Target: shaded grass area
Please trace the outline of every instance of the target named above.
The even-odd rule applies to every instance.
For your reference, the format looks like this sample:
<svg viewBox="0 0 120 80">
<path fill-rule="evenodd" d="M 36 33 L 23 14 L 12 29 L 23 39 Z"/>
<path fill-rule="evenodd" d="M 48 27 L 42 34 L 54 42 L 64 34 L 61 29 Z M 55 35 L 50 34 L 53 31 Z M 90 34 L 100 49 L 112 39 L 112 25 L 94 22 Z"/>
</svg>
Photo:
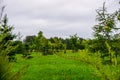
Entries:
<svg viewBox="0 0 120 80">
<path fill-rule="evenodd" d="M 34 53 L 32 54 L 33 58 L 31 59 L 25 59 L 21 58 L 21 55 L 17 55 L 17 61 L 18 62 L 14 63 L 13 70 L 14 71 L 16 72 L 17 71 L 21 68 L 26 65 L 29 65 L 29 67 L 26 71 L 25 75 L 20 79 L 23 80 L 99 80 L 99 78 L 98 78 L 93 75 L 94 73 L 94 71 L 91 65 L 86 64 L 86 63 L 74 60 L 72 60 L 58 56 L 55 54 L 56 55 L 51 55 L 43 56 L 37 53 Z M 79 54 L 75 54 L 69 53 L 69 55 L 74 56 L 79 56 Z"/>
</svg>

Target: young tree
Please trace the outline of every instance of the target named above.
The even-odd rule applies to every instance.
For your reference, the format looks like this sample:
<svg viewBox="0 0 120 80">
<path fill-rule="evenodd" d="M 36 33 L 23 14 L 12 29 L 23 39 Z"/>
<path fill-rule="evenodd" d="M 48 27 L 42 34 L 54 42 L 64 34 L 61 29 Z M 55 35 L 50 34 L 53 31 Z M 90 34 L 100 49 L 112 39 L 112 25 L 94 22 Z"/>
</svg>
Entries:
<svg viewBox="0 0 120 80">
<path fill-rule="evenodd" d="M 5 35 L 4 39 L 2 43 L 4 46 L 2 48 L 3 50 L 7 48 L 7 45 L 5 45 L 6 43 L 11 44 L 11 47 L 13 42 L 12 40 L 16 37 L 14 34 L 12 34 L 13 27 L 12 26 L 8 26 L 7 22 L 8 23 L 7 15 L 6 14 L 1 22 L 0 30 L 0 34 L 5 34 Z M 15 59 L 14 58 L 15 54 L 11 52 L 13 51 L 11 50 L 12 51 L 7 54 L 9 56 L 9 60 Z"/>
<path fill-rule="evenodd" d="M 12 43 L 12 41 L 14 37 L 11 33 L 12 29 L 12 27 L 8 26 L 7 23 L 7 19 L 6 15 L 5 18 L 2 18 L 2 15 L 4 7 L 1 8 L 1 5 L 0 8 L 1 9 L 3 10 L 0 10 L 0 80 L 19 80 L 21 75 L 24 71 L 25 68 L 24 68 L 17 73 L 13 73 L 12 70 L 12 66 L 8 59 L 9 58 L 11 57 L 7 56 L 11 53 L 11 51 L 15 49 L 16 47 L 11 45 Z M 1 0 L 0 1 L 0 6 L 1 4 Z"/>
<path fill-rule="evenodd" d="M 108 47 L 112 46 L 111 45 L 111 40 L 112 42 L 113 38 L 116 34 L 114 34 L 114 32 L 119 30 L 120 29 L 116 27 L 116 22 L 117 24 L 116 19 L 116 12 L 112 14 L 107 13 L 107 11 L 105 7 L 105 3 L 103 3 L 103 5 L 102 9 L 100 9 L 96 10 L 97 14 L 98 14 L 96 20 L 99 22 L 97 26 L 96 24 L 93 28 L 94 32 L 94 36 L 96 40 L 95 42 L 97 43 L 93 44 L 93 46 L 95 46 L 96 44 L 97 47 L 92 47 L 96 50 L 94 51 L 99 51 L 104 54 L 102 55 L 105 56 L 106 54 L 107 53 L 110 57 L 111 64 L 112 62 L 113 64 L 112 59 L 115 54 L 115 52 L 113 55 L 112 51 L 111 53 L 109 49 L 113 49 Z"/>
<path fill-rule="evenodd" d="M 117 26 L 116 28 L 116 24 L 115 17 L 117 17 L 113 14 L 108 14 L 106 8 L 105 9 L 105 4 L 104 2 L 103 7 L 104 8 L 96 10 L 97 14 L 98 14 L 96 20 L 99 21 L 98 25 L 96 25 L 93 27 L 95 39 L 96 38 L 100 40 L 101 39 L 107 40 L 111 40 L 112 36 L 112 32 L 118 30 Z"/>
<path fill-rule="evenodd" d="M 8 54 L 12 51 L 17 47 L 15 47 L 11 46 L 11 43 L 7 42 L 6 43 L 6 44 L 3 43 L 5 38 L 7 35 L 8 34 L 3 33 L 5 34 L 0 34 L 0 80 L 19 80 L 21 76 L 21 75 L 24 70 L 21 70 L 17 73 L 13 73 L 12 70 L 12 64 L 9 62 L 8 57 L 9 59 Z M 6 49 L 5 47 L 6 45 Z"/>
</svg>

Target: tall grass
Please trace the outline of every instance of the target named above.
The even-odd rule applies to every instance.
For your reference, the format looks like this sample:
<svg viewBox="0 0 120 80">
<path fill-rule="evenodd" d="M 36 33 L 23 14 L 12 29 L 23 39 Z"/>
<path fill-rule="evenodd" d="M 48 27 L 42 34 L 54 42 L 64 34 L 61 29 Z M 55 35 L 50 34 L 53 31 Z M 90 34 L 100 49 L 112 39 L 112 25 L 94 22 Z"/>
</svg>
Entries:
<svg viewBox="0 0 120 80">
<path fill-rule="evenodd" d="M 26 74 L 19 80 L 99 80 L 99 78 L 95 76 L 91 75 L 93 74 L 93 70 L 91 66 L 90 66 L 85 63 L 85 64 L 82 62 L 74 60 L 72 60 L 65 58 L 59 56 L 55 54 L 53 55 L 47 55 L 45 56 L 37 54 L 38 53 L 34 53 L 30 55 L 35 56 L 31 59 L 22 59 L 19 54 L 18 56 L 17 54 L 17 56 L 19 60 L 17 63 L 14 63 L 14 67 L 13 71 L 17 71 L 22 67 L 25 65 L 29 64 L 30 65 L 26 72 Z M 71 53 L 70 55 L 74 56 L 72 55 L 75 55 Z M 65 56 L 67 53 L 66 54 L 63 53 Z"/>
<path fill-rule="evenodd" d="M 120 80 L 120 68 L 119 70 L 120 65 L 114 66 L 108 64 L 104 65 L 106 64 L 103 64 L 103 61 L 100 57 L 100 53 L 96 53 L 92 54 L 90 53 L 86 50 L 81 50 L 83 51 L 79 51 L 76 56 L 74 55 L 75 56 L 70 56 L 70 54 L 62 55 L 64 54 L 58 54 L 58 56 L 66 58 L 75 60 L 84 62 L 88 64 L 93 66 L 94 70 L 94 76 L 101 78 L 101 80 Z"/>
<path fill-rule="evenodd" d="M 72 53 L 72 51 L 67 51 L 67 52 L 65 55 L 63 52 L 57 53 L 53 55 L 48 55 L 44 56 L 37 53 L 34 53 L 30 54 L 34 57 L 31 59 L 25 59 L 20 57 L 22 56 L 18 55 L 17 54 L 18 60 L 18 62 L 16 63 L 14 63 L 14 71 L 17 71 L 25 65 L 30 65 L 30 67 L 28 68 L 26 73 L 20 80 L 53 80 L 119 80 L 120 74 L 120 68 L 119 70 L 120 65 L 114 66 L 112 66 L 108 64 L 103 64 L 103 60 L 100 57 L 100 53 L 90 54 L 87 50 L 83 50 L 76 53 Z"/>
</svg>

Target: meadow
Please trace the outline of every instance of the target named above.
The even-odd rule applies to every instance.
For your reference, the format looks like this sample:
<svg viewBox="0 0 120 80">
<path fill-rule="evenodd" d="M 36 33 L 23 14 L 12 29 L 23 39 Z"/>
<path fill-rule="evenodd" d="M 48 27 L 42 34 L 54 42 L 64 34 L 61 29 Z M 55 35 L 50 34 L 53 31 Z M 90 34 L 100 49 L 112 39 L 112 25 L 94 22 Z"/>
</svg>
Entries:
<svg viewBox="0 0 120 80">
<path fill-rule="evenodd" d="M 72 60 L 65 58 L 59 56 L 55 54 L 54 55 L 50 55 L 44 56 L 38 53 L 32 53 L 33 58 L 29 59 L 25 59 L 20 57 L 23 55 L 17 55 L 18 60 L 16 61 L 18 62 L 15 62 L 13 67 L 13 71 L 17 71 L 26 65 L 30 65 L 29 66 L 26 71 L 26 72 L 21 79 L 22 80 L 100 80 L 94 76 L 93 77 L 94 69 L 93 71 L 92 66 L 80 61 Z M 74 54 L 70 53 L 69 55 L 74 56 L 79 56 L 79 54 Z"/>
<path fill-rule="evenodd" d="M 37 28 L 39 29 L 35 29 L 36 23 L 35 21 L 39 22 L 40 21 L 37 21 L 42 19 L 38 16 L 40 19 L 36 18 L 37 20 L 33 20 L 34 16 L 36 17 L 38 14 L 35 14 L 32 18 L 28 18 L 32 16 L 25 17 L 25 19 L 31 19 L 30 24 L 28 20 L 24 20 L 24 16 L 17 20 L 18 21 L 22 20 L 23 23 L 18 24 L 17 23 L 15 27 L 19 26 L 20 30 L 26 32 L 25 33 L 17 32 L 18 30 L 14 32 L 14 26 L 8 24 L 8 19 L 7 15 L 9 11 L 4 10 L 6 6 L 3 1 L 4 0 L 0 0 L 0 80 L 120 80 L 120 29 L 119 25 L 120 19 L 120 9 L 116 7 L 115 6 L 115 10 L 111 12 L 110 8 L 113 6 L 106 6 L 106 2 L 103 2 L 103 6 L 95 10 L 97 14 L 96 15 L 96 19 L 94 20 L 98 23 L 96 23 L 92 26 L 86 25 L 80 26 L 76 25 L 76 19 L 78 23 L 79 22 L 78 18 L 73 14 L 70 16 L 69 12 L 67 13 L 66 18 L 64 14 L 57 15 L 63 18 L 61 18 L 57 21 L 62 21 L 64 25 L 60 22 L 60 24 L 55 22 L 57 20 L 56 17 L 46 15 L 46 17 L 42 15 L 42 16 L 46 18 L 40 24 L 37 24 Z M 86 18 L 91 15 L 90 14 L 86 15 L 86 11 L 81 13 L 85 13 L 85 17 L 80 18 L 80 23 L 82 20 L 89 20 L 84 22 L 86 23 L 84 24 L 88 24 L 88 22 L 92 23 L 90 19 Z M 92 35 L 88 37 L 88 31 L 88 27 L 91 27 Z M 66 9 L 66 12 L 68 7 L 73 10 L 75 8 L 72 8 L 68 5 Z M 45 14 L 50 11 L 51 14 L 51 10 L 46 11 L 47 7 L 45 9 Z M 74 16 L 73 20 L 71 22 L 70 18 Z M 24 29 L 28 24 L 29 26 L 29 30 L 28 28 Z M 54 5 L 51 6 L 47 9 L 53 8 Z M 38 31 L 36 35 L 36 31 L 33 35 L 34 30 Z M 45 34 L 40 30 L 46 31 Z M 65 10 L 58 8 L 54 7 L 63 11 Z M 43 8 L 39 8 L 42 9 L 44 13 L 44 8 L 44 6 Z M 111 5 L 108 1 L 107 5 Z M 11 10 L 13 14 L 15 10 Z M 119 3 L 115 5 L 120 4 L 120 2 L 116 2 Z M 14 15 L 16 17 L 20 15 L 15 15 Z M 56 33 L 60 31 L 60 34 Z M 21 15 L 26 14 L 25 12 Z M 59 5 L 59 7 L 64 7 Z M 38 10 L 38 9 L 33 10 L 35 11 Z M 10 22 L 15 22 L 14 20 Z M 32 26 L 34 28 L 32 31 Z M 63 30 L 65 28 L 67 31 Z M 51 2 L 49 3 L 53 3 L 55 2 Z M 68 2 L 64 2 L 62 3 L 66 3 Z M 25 8 L 21 8 L 19 9 L 23 9 Z M 47 17 L 49 18 L 51 19 L 47 19 Z M 35 25 L 31 25 L 35 23 Z M 73 22 L 75 23 L 73 26 Z M 77 33 L 75 29 L 77 29 Z M 50 30 L 52 30 L 51 34 Z M 85 30 L 83 31 L 79 31 L 81 30 Z M 82 11 L 84 11 L 83 8 Z M 52 19 L 55 18 L 55 20 Z M 44 26 L 46 26 L 47 23 L 47 27 Z M 42 30 L 45 29 L 46 28 L 46 30 Z M 31 33 L 32 32 L 32 34 L 28 34 Z M 21 2 L 24 3 L 26 2 Z M 44 36 L 47 35 L 49 36 Z M 57 36 L 60 35 L 62 36 Z M 18 13 L 19 14 L 19 10 Z M 45 24 L 44 23 L 45 20 Z"/>
<path fill-rule="evenodd" d="M 17 59 L 17 61 L 15 62 L 13 62 L 13 71 L 15 72 L 19 70 L 23 67 L 27 65 L 29 65 L 29 67 L 28 67 L 20 80 L 101 80 L 101 78 L 100 77 L 95 75 L 96 73 L 96 71 L 93 65 L 81 60 L 80 57 L 81 59 L 81 51 L 80 51 L 77 53 L 73 53 L 69 51 L 65 54 L 64 54 L 61 52 L 56 54 L 43 56 L 41 53 L 34 53 L 36 52 L 31 53 L 31 57 L 32 56 L 34 57 L 30 59 L 22 58 L 21 59 L 22 55 L 20 54 L 16 55 Z M 89 59 L 88 60 L 89 62 Z"/>
</svg>

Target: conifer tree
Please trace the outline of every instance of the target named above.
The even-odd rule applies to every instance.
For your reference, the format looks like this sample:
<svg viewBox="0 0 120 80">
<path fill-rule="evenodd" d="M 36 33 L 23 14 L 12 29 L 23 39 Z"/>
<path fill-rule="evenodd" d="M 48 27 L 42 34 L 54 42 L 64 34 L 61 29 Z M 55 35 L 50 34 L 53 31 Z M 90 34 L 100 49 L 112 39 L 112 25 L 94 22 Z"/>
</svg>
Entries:
<svg viewBox="0 0 120 80">
<path fill-rule="evenodd" d="M 8 26 L 7 23 L 7 18 L 6 14 L 3 19 L 2 17 L 3 17 L 2 13 L 3 15 L 4 5 L 2 8 L 0 5 L 0 80 L 19 80 L 21 76 L 25 70 L 28 66 L 26 66 L 22 69 L 16 73 L 13 73 L 12 70 L 12 65 L 9 61 L 10 55 L 12 51 L 13 50 L 17 48 L 14 46 L 12 46 L 12 41 L 14 37 L 14 35 L 12 35 L 12 31 L 13 27 Z M 1 2 L 3 1 L 0 0 L 0 4 L 1 6 Z"/>
<path fill-rule="evenodd" d="M 94 32 L 94 36 L 96 40 L 95 42 L 97 42 L 93 44 L 93 46 L 97 46 L 98 47 L 93 47 L 95 51 L 97 51 L 101 52 L 102 56 L 101 54 L 101 57 L 108 56 L 109 54 L 110 58 L 110 62 L 113 63 L 113 59 L 111 58 L 116 58 L 112 56 L 115 56 L 116 53 L 113 51 L 113 45 L 112 47 L 113 37 L 117 34 L 113 33 L 119 30 L 119 29 L 116 25 L 117 21 L 116 18 L 118 14 L 118 12 L 112 13 L 111 14 L 107 12 L 107 10 L 105 6 L 105 3 L 103 3 L 103 7 L 99 9 L 96 10 L 97 14 L 96 20 L 99 22 L 97 26 L 96 24 L 93 28 Z"/>
</svg>

